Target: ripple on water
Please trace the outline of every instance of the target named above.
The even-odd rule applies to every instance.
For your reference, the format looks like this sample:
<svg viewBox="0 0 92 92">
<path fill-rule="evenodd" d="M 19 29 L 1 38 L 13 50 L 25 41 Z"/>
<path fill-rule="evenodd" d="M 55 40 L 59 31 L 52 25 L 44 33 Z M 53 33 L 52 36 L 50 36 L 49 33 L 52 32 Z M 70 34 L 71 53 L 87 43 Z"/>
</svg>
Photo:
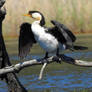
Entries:
<svg viewBox="0 0 92 92">
<path fill-rule="evenodd" d="M 23 76 L 23 75 L 19 77 L 20 80 L 23 85 L 25 85 L 25 87 L 29 90 L 31 90 L 31 92 L 61 92 L 59 91 L 64 92 L 74 92 L 75 89 L 80 90 L 80 89 L 84 89 L 88 88 L 92 90 L 92 68 L 83 68 L 82 70 L 78 67 L 77 69 L 69 68 L 70 67 L 65 67 L 64 69 L 56 71 L 55 70 L 49 71 L 48 70 L 47 74 L 44 74 L 44 76 L 42 80 L 38 80 L 38 75 L 36 74 L 29 75 Z M 83 57 L 86 58 L 92 58 L 92 52 L 84 52 L 86 53 L 82 52 L 74 52 L 66 54 L 68 56 L 79 58 Z M 0 92 L 7 92 L 6 88 L 6 84 L 4 82 L 0 81 Z M 15 56 L 11 56 L 11 58 L 10 56 L 11 60 L 18 60 L 19 58 Z M 31 57 L 36 58 L 40 58 L 40 55 L 36 55 L 35 57 L 34 55 Z"/>
<path fill-rule="evenodd" d="M 20 77 L 20 81 L 24 82 L 22 83 L 26 85 L 27 89 L 32 90 L 33 90 L 32 92 L 35 90 L 37 92 L 43 92 L 43 90 L 47 90 L 47 89 L 51 91 L 45 91 L 48 92 L 60 92 L 61 89 L 62 91 L 63 92 L 72 92 L 76 89 L 80 89 L 78 90 L 83 89 L 90 88 L 91 90 L 92 86 L 92 78 L 91 80 L 92 76 L 92 72 L 91 74 L 92 69 L 89 69 L 90 72 L 85 71 L 80 73 L 79 75 L 78 72 L 72 72 L 72 70 L 70 74 L 70 72 L 66 74 L 66 73 L 64 75 L 64 72 L 67 72 L 67 71 L 62 72 L 60 71 L 55 71 L 55 73 L 56 74 L 52 76 L 52 75 L 54 72 L 54 71 L 50 72 L 48 72 L 48 74 L 44 76 L 42 80 L 40 80 L 39 82 L 38 77 L 37 75 L 24 76 Z M 61 76 L 60 74 L 61 72 Z"/>
</svg>

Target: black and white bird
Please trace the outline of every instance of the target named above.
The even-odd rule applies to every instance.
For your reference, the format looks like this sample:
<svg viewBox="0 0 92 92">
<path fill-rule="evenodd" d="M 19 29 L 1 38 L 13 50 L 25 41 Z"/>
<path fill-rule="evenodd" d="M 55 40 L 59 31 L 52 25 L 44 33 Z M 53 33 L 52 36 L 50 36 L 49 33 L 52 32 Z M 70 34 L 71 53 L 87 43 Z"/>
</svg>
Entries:
<svg viewBox="0 0 92 92">
<path fill-rule="evenodd" d="M 29 11 L 27 15 L 26 13 L 24 16 L 28 16 L 36 20 L 31 24 L 27 23 L 23 23 L 20 28 L 19 43 L 19 56 L 22 60 L 30 51 L 30 47 L 31 49 L 32 45 L 38 43 L 41 47 L 42 48 L 46 51 L 46 54 L 44 58 L 48 58 L 48 53 L 52 53 L 55 52 L 57 56 L 59 56 L 59 52 L 60 50 L 62 51 L 67 49 L 74 50 L 83 50 L 87 49 L 87 47 L 79 46 L 74 46 L 73 42 L 74 43 L 76 39 L 76 38 L 72 32 L 64 25 L 54 20 L 51 21 L 51 22 L 54 26 L 49 28 L 45 27 L 44 28 L 45 23 L 45 19 L 43 15 L 43 14 L 38 11 Z"/>
</svg>

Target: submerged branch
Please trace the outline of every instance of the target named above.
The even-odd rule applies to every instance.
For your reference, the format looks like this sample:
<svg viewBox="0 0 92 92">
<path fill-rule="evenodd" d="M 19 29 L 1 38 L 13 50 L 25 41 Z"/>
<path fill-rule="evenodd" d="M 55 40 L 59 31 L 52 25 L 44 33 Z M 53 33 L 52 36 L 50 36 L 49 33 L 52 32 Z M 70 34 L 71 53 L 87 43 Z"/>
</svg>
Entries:
<svg viewBox="0 0 92 92">
<path fill-rule="evenodd" d="M 78 66 L 85 66 L 85 67 L 89 67 L 90 66 L 91 67 L 92 66 L 92 62 L 84 61 L 83 60 L 77 60 L 70 57 L 69 57 L 62 54 L 58 57 L 57 56 L 52 56 L 45 60 L 45 59 L 33 59 L 33 60 L 25 61 L 25 62 L 22 62 L 15 65 L 9 66 L 8 67 L 4 67 L 4 68 L 0 69 L 0 75 L 2 75 L 2 74 L 6 74 L 11 72 L 19 72 L 22 69 L 29 66 L 33 66 L 33 65 L 39 65 L 47 62 L 47 63 L 52 63 L 52 62 L 55 62 L 57 60 L 57 58 L 62 61 L 70 64 L 73 64 L 73 65 L 78 65 Z M 42 71 L 43 72 L 44 69 Z M 48 61 L 48 62 L 47 61 Z"/>
</svg>

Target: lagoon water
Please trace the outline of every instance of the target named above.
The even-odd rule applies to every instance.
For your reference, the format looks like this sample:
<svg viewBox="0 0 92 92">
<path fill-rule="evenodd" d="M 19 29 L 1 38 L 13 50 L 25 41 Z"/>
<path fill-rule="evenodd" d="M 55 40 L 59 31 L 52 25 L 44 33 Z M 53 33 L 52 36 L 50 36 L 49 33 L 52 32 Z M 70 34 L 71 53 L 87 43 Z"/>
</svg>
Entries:
<svg viewBox="0 0 92 92">
<path fill-rule="evenodd" d="M 41 66 L 38 66 L 28 67 L 20 72 L 19 76 L 18 74 L 19 79 L 24 86 L 30 91 L 28 92 L 81 92 L 81 90 L 88 90 L 88 92 L 92 92 L 92 67 L 81 67 L 68 64 L 62 62 L 61 64 L 54 63 L 47 66 L 44 72 L 42 80 L 38 80 L 38 78 Z M 66 55 L 74 58 L 86 60 L 91 61 L 92 59 L 92 52 L 74 52 L 70 53 L 67 53 Z M 7 92 L 7 86 L 5 82 L 1 81 L 0 82 L 0 92 Z M 19 57 L 12 55 L 14 56 L 10 56 L 10 59 L 13 61 L 17 61 L 16 63 L 18 63 L 18 58 Z M 42 57 L 42 55 L 32 55 L 32 58 L 38 58 Z"/>
</svg>

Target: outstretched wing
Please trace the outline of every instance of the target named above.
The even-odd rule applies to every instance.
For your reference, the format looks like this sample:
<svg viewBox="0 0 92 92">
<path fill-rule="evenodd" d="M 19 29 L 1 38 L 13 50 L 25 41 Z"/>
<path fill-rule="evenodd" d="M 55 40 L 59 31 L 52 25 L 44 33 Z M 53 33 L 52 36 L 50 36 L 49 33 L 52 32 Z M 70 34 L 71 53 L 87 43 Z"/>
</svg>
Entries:
<svg viewBox="0 0 92 92">
<path fill-rule="evenodd" d="M 63 35 L 56 26 L 54 27 L 47 28 L 48 31 L 45 31 L 53 35 L 54 37 L 55 35 L 55 37 L 60 43 L 65 44 L 66 44 L 66 40 L 64 36 Z"/>
<path fill-rule="evenodd" d="M 34 37 L 34 33 L 33 35 L 31 28 L 31 24 L 27 23 L 23 23 L 20 27 L 20 31 L 19 40 L 19 56 L 22 60 L 26 55 L 27 57 L 27 55 L 30 51 L 30 49 L 35 42 L 36 44 L 36 41 Z"/>
<path fill-rule="evenodd" d="M 54 20 L 52 20 L 51 23 L 54 24 L 55 28 L 54 26 L 52 30 L 54 33 L 53 29 L 54 30 L 58 31 L 56 32 L 59 33 L 58 38 L 61 43 L 65 43 L 67 45 L 72 46 L 73 42 L 77 39 L 76 38 L 72 32 L 64 25 Z M 60 37 L 60 35 L 61 35 L 61 36 Z M 63 40 L 62 41 L 62 39 L 63 39 Z"/>
</svg>

